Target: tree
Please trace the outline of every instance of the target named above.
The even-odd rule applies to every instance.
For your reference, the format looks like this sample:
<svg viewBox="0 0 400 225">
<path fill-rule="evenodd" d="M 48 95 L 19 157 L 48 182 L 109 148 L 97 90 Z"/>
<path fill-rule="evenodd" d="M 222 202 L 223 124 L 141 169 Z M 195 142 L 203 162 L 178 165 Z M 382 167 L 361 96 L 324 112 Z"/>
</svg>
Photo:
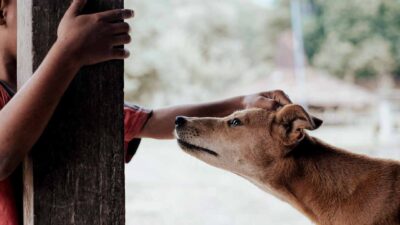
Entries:
<svg viewBox="0 0 400 225">
<path fill-rule="evenodd" d="M 274 46 L 269 25 L 270 9 L 262 7 L 251 2 L 240 0 L 218 1 L 209 0 L 201 1 L 194 0 L 176 1 L 162 0 L 158 1 L 137 1 L 131 3 L 138 13 L 133 25 L 135 32 L 133 51 L 137 57 L 133 56 L 132 61 L 128 60 L 126 67 L 126 88 L 125 92 L 128 100 L 133 100 L 140 103 L 167 104 L 197 100 L 204 100 L 216 95 L 223 94 L 227 88 L 253 80 L 258 77 L 265 76 L 271 69 Z"/>
<path fill-rule="evenodd" d="M 376 77 L 383 74 L 388 74 L 396 76 L 400 76 L 400 6 L 399 1 L 385 0 L 340 0 L 334 1 L 312 0 L 306 0 L 304 5 L 306 18 L 304 25 L 305 35 L 305 47 L 307 56 L 311 65 L 327 70 L 333 74 L 340 76 L 359 78 L 367 78 Z"/>
</svg>

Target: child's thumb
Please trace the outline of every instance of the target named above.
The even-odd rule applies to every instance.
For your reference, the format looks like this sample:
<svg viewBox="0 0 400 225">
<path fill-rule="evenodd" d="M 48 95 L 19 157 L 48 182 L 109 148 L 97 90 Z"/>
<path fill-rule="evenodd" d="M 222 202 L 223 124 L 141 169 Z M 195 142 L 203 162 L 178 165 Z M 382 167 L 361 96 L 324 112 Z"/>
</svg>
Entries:
<svg viewBox="0 0 400 225">
<path fill-rule="evenodd" d="M 66 13 L 67 15 L 71 16 L 75 16 L 79 15 L 79 14 L 83 9 L 86 4 L 87 0 L 73 0 L 69 8 Z"/>
</svg>

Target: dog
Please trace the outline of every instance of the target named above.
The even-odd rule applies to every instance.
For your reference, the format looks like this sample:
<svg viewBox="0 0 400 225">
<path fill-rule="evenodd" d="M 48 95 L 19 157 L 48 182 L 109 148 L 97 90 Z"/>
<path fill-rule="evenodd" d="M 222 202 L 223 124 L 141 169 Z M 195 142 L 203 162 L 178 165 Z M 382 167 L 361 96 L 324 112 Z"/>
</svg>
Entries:
<svg viewBox="0 0 400 225">
<path fill-rule="evenodd" d="M 179 146 L 187 153 L 211 165 L 234 173 L 250 181 L 263 190 L 270 193 L 292 205 L 316 224 L 325 225 L 400 225 L 400 163 L 396 161 L 377 159 L 352 153 L 329 145 L 318 139 L 307 134 L 306 130 L 315 130 L 321 126 L 321 120 L 308 114 L 300 105 L 290 104 L 276 110 L 250 109 L 236 112 L 224 118 L 199 118 L 177 117 L 175 132 Z"/>
</svg>

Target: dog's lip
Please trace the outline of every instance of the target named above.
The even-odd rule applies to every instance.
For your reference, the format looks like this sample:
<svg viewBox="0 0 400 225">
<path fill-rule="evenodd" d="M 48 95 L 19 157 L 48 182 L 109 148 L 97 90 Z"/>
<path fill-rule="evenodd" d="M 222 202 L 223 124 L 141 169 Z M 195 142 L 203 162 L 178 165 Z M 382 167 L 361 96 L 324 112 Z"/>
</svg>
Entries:
<svg viewBox="0 0 400 225">
<path fill-rule="evenodd" d="M 218 156 L 219 155 L 215 152 L 209 149 L 201 147 L 194 145 L 182 140 L 183 139 L 177 139 L 178 143 L 184 147 L 192 150 L 196 150 L 205 152 L 214 156 Z"/>
</svg>

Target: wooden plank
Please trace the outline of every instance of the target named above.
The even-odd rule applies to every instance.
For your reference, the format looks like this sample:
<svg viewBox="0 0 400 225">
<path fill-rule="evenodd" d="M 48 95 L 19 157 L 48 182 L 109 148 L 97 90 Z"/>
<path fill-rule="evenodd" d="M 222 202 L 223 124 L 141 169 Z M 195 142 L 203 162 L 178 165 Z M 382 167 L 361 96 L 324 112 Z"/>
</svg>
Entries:
<svg viewBox="0 0 400 225">
<path fill-rule="evenodd" d="M 83 68 L 74 80 L 63 98 L 47 128 L 38 142 L 33 148 L 29 159 L 25 160 L 24 167 L 24 224 L 48 225 L 79 224 L 108 224 L 123 225 L 125 221 L 124 163 L 123 146 L 123 61 L 119 60 Z M 56 39 L 56 35 L 58 24 L 71 0 L 18 0 L 18 82 L 19 88 L 28 79 L 39 65 Z M 84 12 L 95 12 L 113 8 L 123 8 L 123 0 L 90 0 Z"/>
<path fill-rule="evenodd" d="M 25 81 L 32 75 L 33 71 L 32 54 L 31 55 L 32 49 L 32 1 L 18 0 L 17 3 L 18 14 L 17 27 L 19 28 L 17 37 L 18 41 L 17 55 L 18 57 L 17 61 L 18 63 L 17 67 L 18 75 L 17 83 L 18 88 L 22 86 Z M 21 219 L 23 219 L 25 225 L 33 225 L 33 177 L 31 165 L 31 160 L 28 156 L 23 163 L 23 170 L 22 174 L 24 183 L 23 188 L 23 207 L 22 212 L 23 214 Z"/>
</svg>

